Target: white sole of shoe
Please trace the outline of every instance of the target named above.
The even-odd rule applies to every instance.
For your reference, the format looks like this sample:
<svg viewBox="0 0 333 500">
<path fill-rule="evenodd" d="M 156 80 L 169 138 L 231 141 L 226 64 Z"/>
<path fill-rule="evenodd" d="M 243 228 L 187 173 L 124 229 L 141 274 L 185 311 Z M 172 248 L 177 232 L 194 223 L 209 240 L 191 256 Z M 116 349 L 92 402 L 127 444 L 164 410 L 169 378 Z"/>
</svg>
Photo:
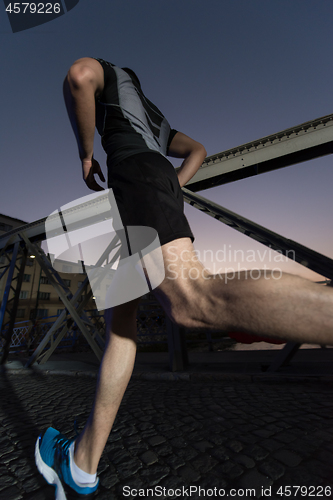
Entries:
<svg viewBox="0 0 333 500">
<path fill-rule="evenodd" d="M 35 449 L 35 459 L 36 465 L 39 471 L 43 476 L 49 484 L 56 486 L 56 493 L 55 500 L 67 500 L 62 484 L 59 477 L 56 472 L 43 461 L 40 454 L 39 445 L 39 437 L 36 442 Z"/>
</svg>

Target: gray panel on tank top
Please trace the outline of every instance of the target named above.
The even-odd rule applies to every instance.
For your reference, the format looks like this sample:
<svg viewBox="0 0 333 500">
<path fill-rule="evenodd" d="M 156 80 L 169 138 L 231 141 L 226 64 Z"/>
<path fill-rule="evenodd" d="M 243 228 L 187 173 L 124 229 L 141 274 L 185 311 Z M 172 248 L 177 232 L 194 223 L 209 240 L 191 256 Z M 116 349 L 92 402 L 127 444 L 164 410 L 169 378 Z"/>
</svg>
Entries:
<svg viewBox="0 0 333 500">
<path fill-rule="evenodd" d="M 155 137 L 149 125 L 150 118 L 146 112 L 139 96 L 137 90 L 128 74 L 123 70 L 117 67 L 113 67 L 114 71 L 116 72 L 118 89 L 119 103 L 121 109 L 124 116 L 130 123 L 136 132 L 140 134 L 149 149 L 156 151 L 165 156 L 167 148 L 167 143 L 170 131 L 170 127 L 163 115 L 159 115 L 162 119 L 161 124 L 152 123 L 153 127 L 159 129 L 159 137 Z M 146 99 L 147 107 L 149 104 Z M 152 112 L 156 113 L 155 108 Z"/>
</svg>

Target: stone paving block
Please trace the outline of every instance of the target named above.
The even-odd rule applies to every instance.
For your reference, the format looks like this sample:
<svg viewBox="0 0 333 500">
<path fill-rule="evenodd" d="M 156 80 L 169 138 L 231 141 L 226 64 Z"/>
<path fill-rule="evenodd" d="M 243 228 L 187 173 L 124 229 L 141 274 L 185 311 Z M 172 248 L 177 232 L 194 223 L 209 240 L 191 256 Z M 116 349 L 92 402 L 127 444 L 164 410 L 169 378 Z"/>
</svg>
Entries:
<svg viewBox="0 0 333 500">
<path fill-rule="evenodd" d="M 129 426 L 129 427 L 119 430 L 119 435 L 120 433 L 121 437 L 126 437 L 131 436 L 138 433 L 138 429 L 134 426 Z"/>
<path fill-rule="evenodd" d="M 174 426 L 170 424 L 163 423 L 163 424 L 158 425 L 157 424 L 156 429 L 162 433 L 169 431 L 174 429 Z"/>
<path fill-rule="evenodd" d="M 132 458 L 131 454 L 125 449 L 124 448 L 120 448 L 112 451 L 107 454 L 108 457 L 111 462 L 116 465 Z"/>
<path fill-rule="evenodd" d="M 288 443 L 287 444 L 291 443 L 297 439 L 297 436 L 292 432 L 288 431 L 277 434 L 275 434 L 274 439 L 275 439 L 284 443 Z"/>
<path fill-rule="evenodd" d="M 309 441 L 304 438 L 305 439 L 294 441 L 287 447 L 304 457 L 306 457 L 311 456 L 318 447 L 318 444 L 314 442 Z"/>
<path fill-rule="evenodd" d="M 126 478 L 133 475 L 137 473 L 137 471 L 143 467 L 142 462 L 137 458 L 129 458 L 131 459 L 126 458 L 121 462 L 116 465 L 116 468 L 121 478 Z"/>
<path fill-rule="evenodd" d="M 24 496 L 24 500 L 54 500 L 55 496 L 55 488 L 51 486 L 45 486 L 37 491 L 30 492 L 25 495 Z"/>
<path fill-rule="evenodd" d="M 152 446 L 156 446 L 161 444 L 165 442 L 166 440 L 167 439 L 163 436 L 153 436 L 147 440 L 150 445 Z"/>
<path fill-rule="evenodd" d="M 217 448 L 210 451 L 210 455 L 211 455 L 217 459 L 217 460 L 222 461 L 228 460 L 230 455 L 230 451 L 228 451 L 225 447 L 221 446 Z"/>
<path fill-rule="evenodd" d="M 244 468 L 230 460 L 228 460 L 215 466 L 212 470 L 213 473 L 219 476 L 221 476 L 221 474 L 224 479 L 232 479 L 237 478 L 243 474 L 244 470 Z"/>
<path fill-rule="evenodd" d="M 17 478 L 13 477 L 14 476 L 7 474 L 9 473 L 5 473 L 5 474 L 1 476 L 0 485 L 0 492 L 3 490 L 7 489 L 8 487 L 16 485 L 18 483 Z"/>
<path fill-rule="evenodd" d="M 152 423 L 154 423 L 156 428 L 156 426 L 161 426 L 166 425 L 165 422 L 165 418 L 164 416 L 155 414 L 152 419 Z"/>
<path fill-rule="evenodd" d="M 255 430 L 254 429 L 253 434 L 262 438 L 270 438 L 270 437 L 275 435 L 276 433 L 275 431 L 269 430 L 266 427 L 265 429 L 261 429 Z"/>
<path fill-rule="evenodd" d="M 201 476 L 200 472 L 187 465 L 185 465 L 177 470 L 178 473 L 181 478 L 189 485 L 193 484 L 194 482 L 199 480 Z"/>
<path fill-rule="evenodd" d="M 195 424 L 197 423 L 195 419 L 191 416 L 186 417 L 182 418 L 182 422 L 186 424 L 190 424 L 195 423 Z"/>
<path fill-rule="evenodd" d="M 139 456 L 140 460 L 142 460 L 146 465 L 150 465 L 158 461 L 158 457 L 155 453 L 151 451 L 148 451 Z"/>
<path fill-rule="evenodd" d="M 257 436 L 252 435 L 254 434 L 240 434 L 238 436 L 238 440 L 245 445 L 258 443 L 256 442 L 261 441 L 259 442 L 263 441 Z M 242 426 L 242 430 L 243 432 L 243 428 Z"/>
<path fill-rule="evenodd" d="M 115 453 L 125 449 L 124 445 L 122 441 L 117 441 L 119 442 L 111 442 L 113 443 L 107 442 L 104 452 L 105 454 L 110 455 L 110 460 L 112 460 L 112 457 Z"/>
<path fill-rule="evenodd" d="M 222 477 L 218 477 L 209 472 L 209 473 L 204 475 L 204 477 L 200 479 L 200 485 L 202 488 L 209 489 L 215 489 L 213 488 L 222 489 L 226 489 L 228 485 L 228 484 Z"/>
<path fill-rule="evenodd" d="M 140 475 L 140 478 L 144 481 L 151 487 L 157 485 L 164 478 L 169 475 L 170 469 L 170 468 L 165 466 L 159 465 L 152 465 L 142 471 Z"/>
<path fill-rule="evenodd" d="M 157 455 L 163 457 L 172 454 L 173 452 L 172 446 L 168 443 L 166 442 L 159 445 L 158 444 L 155 448 L 154 446 L 154 451 Z"/>
<path fill-rule="evenodd" d="M 148 444 L 144 442 L 139 442 L 137 443 L 136 443 L 126 446 L 128 450 L 132 455 L 136 455 L 141 452 L 141 453 L 148 449 Z"/>
<path fill-rule="evenodd" d="M 209 437 L 209 442 L 213 443 L 213 444 L 218 446 L 227 441 L 227 437 L 221 434 L 211 434 Z"/>
<path fill-rule="evenodd" d="M 323 449 L 321 449 L 316 455 L 317 458 L 321 461 L 325 463 L 332 464 L 333 466 L 333 453 Z"/>
<path fill-rule="evenodd" d="M 151 429 L 144 431 L 140 432 L 142 438 L 145 439 L 145 440 L 153 437 L 156 436 L 156 431 L 154 427 L 151 428 Z"/>
<path fill-rule="evenodd" d="M 172 469 L 175 470 L 184 465 L 185 465 L 185 461 L 181 458 L 173 454 L 171 454 L 166 457 L 163 457 L 163 461 Z"/>
<path fill-rule="evenodd" d="M 298 485 L 312 486 L 316 486 L 320 485 L 327 486 L 327 482 L 323 483 L 323 479 L 318 476 L 314 476 L 310 474 L 308 468 L 301 464 L 297 467 L 290 469 L 286 470 L 286 472 L 283 476 L 277 483 L 277 486 L 281 485 L 285 486 Z"/>
<path fill-rule="evenodd" d="M 240 441 L 234 440 L 230 441 L 228 441 L 224 443 L 225 446 L 231 450 L 236 453 L 240 452 L 243 448 L 243 444 Z"/>
<path fill-rule="evenodd" d="M 180 438 L 174 438 L 169 440 L 170 445 L 176 448 L 182 448 L 186 447 L 187 443 L 183 437 L 178 437 Z"/>
<path fill-rule="evenodd" d="M 281 418 L 282 420 L 285 416 L 284 413 L 278 412 L 279 411 L 275 411 L 271 412 L 270 416 L 274 418 L 278 421 L 279 421 L 279 425 L 281 422 Z"/>
<path fill-rule="evenodd" d="M 20 478 L 28 478 L 35 474 L 35 468 L 33 468 L 29 465 L 25 465 L 25 466 L 18 467 L 16 468 L 14 473 L 16 477 L 20 480 L 22 479 Z"/>
<path fill-rule="evenodd" d="M 262 496 L 262 489 L 267 489 L 274 483 L 271 479 L 254 469 L 247 472 L 238 479 L 237 484 L 237 488 L 244 489 L 254 489 L 256 493 L 256 497 L 259 498 Z"/>
<path fill-rule="evenodd" d="M 8 464 L 14 460 L 20 458 L 21 458 L 21 452 L 17 450 L 13 449 L 15 450 L 8 453 L 6 449 L 5 452 L 5 454 L 0 455 L 2 464 Z"/>
<path fill-rule="evenodd" d="M 152 415 L 148 415 L 146 414 L 144 415 L 140 417 L 139 416 L 139 421 L 144 423 L 152 421 L 153 417 Z"/>
<path fill-rule="evenodd" d="M 13 441 L 13 439 L 8 439 L 10 438 L 6 435 L 2 435 L 1 437 L 0 435 L 0 447 L 5 446 L 5 447 L 11 445 L 11 444 Z"/>
<path fill-rule="evenodd" d="M 15 485 L 13 485 L 1 491 L 1 498 L 3 498 L 5 500 L 19 500 L 23 498 L 22 493 L 19 488 Z"/>
<path fill-rule="evenodd" d="M 100 482 L 101 486 L 102 486 L 108 490 L 110 489 L 118 483 L 119 483 L 119 476 L 118 478 L 117 474 L 113 474 L 107 473 L 109 474 L 101 474 L 100 477 Z"/>
<path fill-rule="evenodd" d="M 255 465 L 255 461 L 251 458 L 246 455 L 242 454 L 238 454 L 233 457 L 233 460 L 242 466 L 242 465 L 247 468 L 253 468 Z"/>
<path fill-rule="evenodd" d="M 274 460 L 271 459 L 266 461 L 258 466 L 258 470 L 266 476 L 270 477 L 274 481 L 278 479 L 284 475 L 286 469 L 285 468 L 282 464 Z"/>
<path fill-rule="evenodd" d="M 184 424 L 180 426 L 179 429 L 180 430 L 182 434 L 187 434 L 187 433 L 195 430 L 195 425 L 191 424 Z"/>
<path fill-rule="evenodd" d="M 200 471 L 201 474 L 205 474 L 209 471 L 217 464 L 218 464 L 218 461 L 212 457 L 206 454 L 202 454 L 204 455 L 200 455 L 194 459 L 191 460 L 191 466 L 195 468 L 196 470 Z"/>
<path fill-rule="evenodd" d="M 202 435 L 200 431 L 196 430 L 189 433 L 187 433 L 187 439 L 189 442 L 194 441 L 199 441 L 201 439 Z"/>
<path fill-rule="evenodd" d="M 99 475 L 105 471 L 110 467 L 109 462 L 108 464 L 106 460 L 102 455 L 102 457 L 98 465 L 98 467 L 97 471 L 98 475 Z"/>
<path fill-rule="evenodd" d="M 181 478 L 177 476 L 167 476 L 160 481 L 159 486 L 161 486 L 161 488 L 165 488 L 167 493 L 168 493 L 168 490 L 171 490 L 175 491 L 176 489 L 183 488 L 184 484 L 184 480 Z M 167 497 L 171 499 L 176 498 L 181 498 L 181 497 L 173 495 L 172 497 L 171 492 L 172 491 L 169 491 L 170 495 L 170 496 Z"/>
<path fill-rule="evenodd" d="M 316 439 L 324 441 L 331 441 L 333 438 L 333 429 L 329 428 L 326 429 L 328 430 L 319 430 L 315 431 L 314 435 L 312 436 Z"/>
<path fill-rule="evenodd" d="M 125 447 L 130 446 L 133 444 L 141 443 L 142 441 L 142 439 L 140 433 L 138 433 L 129 437 L 122 437 L 122 442 Z"/>
<path fill-rule="evenodd" d="M 254 424 L 247 423 L 246 425 L 242 424 L 242 433 L 247 432 L 245 433 L 251 432 L 259 428 L 258 427 L 258 426 Z"/>
<path fill-rule="evenodd" d="M 262 420 L 263 420 L 267 423 L 271 423 L 276 422 L 276 418 L 271 416 L 265 415 L 267 416 L 262 416 Z"/>
<path fill-rule="evenodd" d="M 39 475 L 35 475 L 29 478 L 24 479 L 23 481 L 21 480 L 22 487 L 25 492 L 29 493 L 38 490 L 42 487 L 46 486 L 46 482 L 44 478 L 39 474 L 37 473 Z"/>
<path fill-rule="evenodd" d="M 192 447 L 201 452 L 204 452 L 212 448 L 213 448 L 213 444 L 205 440 L 202 440 L 192 444 Z"/>
<path fill-rule="evenodd" d="M 273 453 L 273 457 L 280 461 L 281 462 L 285 465 L 289 467 L 295 467 L 299 465 L 301 463 L 302 459 L 300 456 L 293 452 L 285 449 L 281 449 Z"/>
<path fill-rule="evenodd" d="M 260 446 L 256 445 L 252 445 L 254 446 L 249 446 L 243 449 L 244 453 L 255 460 L 255 461 L 259 461 L 265 459 L 269 454 L 269 452 L 265 449 Z"/>
<path fill-rule="evenodd" d="M 283 447 L 284 446 L 282 442 L 277 441 L 274 439 L 265 439 L 260 442 L 260 445 L 270 451 L 270 452 L 273 451 L 277 450 Z"/>
<path fill-rule="evenodd" d="M 180 430 L 178 429 L 170 429 L 172 430 L 165 431 L 164 434 L 167 439 L 170 439 L 181 436 L 182 434 Z"/>
<path fill-rule="evenodd" d="M 3 455 L 14 452 L 15 448 L 13 444 L 9 441 L 4 441 L 0 446 L 0 456 Z"/>
<path fill-rule="evenodd" d="M 308 471 L 310 476 L 313 477 L 320 478 L 324 480 L 330 481 L 332 477 L 333 462 L 331 461 L 327 463 L 326 464 L 318 461 L 315 462 L 313 461 L 309 462 L 306 462 L 304 465 Z M 332 497 L 333 495 L 333 489 L 332 491 Z"/>
<path fill-rule="evenodd" d="M 177 456 L 186 461 L 189 461 L 198 455 L 198 453 L 193 447 L 189 446 L 187 446 L 187 447 L 179 449 L 174 449 L 174 452 Z"/>
<path fill-rule="evenodd" d="M 138 490 L 143 489 L 146 487 L 143 481 L 137 476 L 134 477 L 126 479 L 126 482 L 122 482 L 117 484 L 115 488 L 115 490 L 119 496 L 115 497 L 118 499 L 119 498 L 123 499 L 124 498 L 134 498 L 132 497 L 125 497 L 124 492 L 125 491 L 127 495 L 127 492 L 133 490 L 131 489 Z M 110 499 L 110 494 L 108 491 L 108 496 L 104 499 L 107 500 L 113 500 L 113 496 L 112 494 Z M 123 489 L 126 488 L 125 490 Z"/>
</svg>

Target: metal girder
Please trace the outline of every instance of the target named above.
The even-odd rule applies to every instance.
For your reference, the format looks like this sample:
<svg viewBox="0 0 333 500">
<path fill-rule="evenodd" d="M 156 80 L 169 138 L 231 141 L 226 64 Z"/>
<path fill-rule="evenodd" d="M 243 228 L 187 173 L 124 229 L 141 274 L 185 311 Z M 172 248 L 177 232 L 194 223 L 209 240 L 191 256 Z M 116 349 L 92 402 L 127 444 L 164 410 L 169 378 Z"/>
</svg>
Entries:
<svg viewBox="0 0 333 500">
<path fill-rule="evenodd" d="M 305 123 L 223 152 L 207 157 L 195 176 L 187 184 L 189 190 L 195 192 L 273 170 L 316 158 L 325 155 L 333 153 L 333 114 Z"/>
<path fill-rule="evenodd" d="M 295 261 L 319 274 L 333 280 L 333 260 L 294 241 L 284 237 L 263 227 L 201 196 L 192 192 L 185 188 L 182 188 L 186 202 L 240 232 L 271 248 L 280 252 L 287 257 L 293 252 L 292 256 Z"/>
<path fill-rule="evenodd" d="M 102 356 L 102 352 L 96 343 L 91 334 L 87 329 L 82 319 L 73 305 L 70 300 L 72 298 L 72 294 L 63 282 L 59 275 L 52 267 L 46 256 L 41 254 L 38 248 L 33 245 L 23 232 L 18 234 L 25 243 L 29 251 L 34 254 L 39 264 L 43 270 L 50 283 L 51 283 L 61 299 L 64 305 L 86 339 L 98 359 L 101 360 Z M 92 324 L 90 325 L 94 328 Z"/>
<path fill-rule="evenodd" d="M 31 366 L 36 360 L 41 364 L 45 363 L 49 358 L 57 347 L 66 333 L 68 329 L 66 316 L 67 316 L 65 309 L 59 316 L 40 343 L 28 361 L 26 367 Z M 86 279 L 69 302 L 74 306 L 79 300 L 79 299 L 86 288 L 88 280 L 88 277 Z M 63 327 L 57 338 L 54 342 L 51 342 L 51 346 L 44 354 L 43 352 L 48 343 L 50 342 L 54 333 L 59 330 L 63 325 Z M 84 303 L 81 308 L 81 302 L 77 308 L 77 313 L 81 314 L 83 307 L 86 302 L 84 299 Z M 88 295 L 88 299 L 91 297 L 91 291 Z"/>
<path fill-rule="evenodd" d="M 169 357 L 169 367 L 171 372 L 180 371 L 184 371 L 188 366 L 188 356 L 186 343 L 185 336 L 185 329 L 172 322 L 169 318 L 166 318 L 167 332 L 168 345 Z"/>
<path fill-rule="evenodd" d="M 62 212 L 62 216 L 70 219 L 70 223 L 77 229 L 91 225 L 102 220 L 110 219 L 110 212 L 108 203 L 108 193 L 104 194 L 101 194 L 96 198 L 74 206 Z M 50 216 L 11 230 L 0 236 L 0 250 L 5 247 L 10 247 L 17 241 L 21 241 L 19 234 L 23 232 L 32 243 L 46 239 L 45 226 L 46 219 L 50 220 L 59 218 L 57 213 Z"/>
<path fill-rule="evenodd" d="M 2 331 L 2 326 L 9 296 L 12 281 L 14 273 L 15 265 L 20 243 L 18 241 L 14 246 L 13 252 L 12 253 L 12 257 L 5 271 L 9 270 L 8 271 L 8 273 L 3 299 L 1 304 L 0 315 L 0 331 Z"/>
<path fill-rule="evenodd" d="M 10 260 L 5 251 L 4 253 L 11 262 L 5 271 L 8 270 L 8 275 L 0 311 L 0 330 L 5 341 L 2 352 L 1 364 L 5 364 L 8 357 L 11 340 L 15 323 L 21 288 L 27 256 L 27 249 L 21 246 L 21 242 L 16 242 Z M 9 315 L 9 320 L 6 325 L 3 323 L 6 311 Z M 10 290 L 13 290 L 14 294 L 10 300 L 9 298 Z M 14 277 L 15 268 L 18 274 Z"/>
<path fill-rule="evenodd" d="M 89 340 L 90 338 L 93 342 L 95 337 L 96 337 L 100 345 L 104 348 L 104 341 L 100 336 L 96 329 L 95 325 L 91 323 L 83 312 L 84 308 L 92 294 L 91 290 L 86 294 L 82 302 L 78 303 L 81 296 L 87 287 L 89 280 L 87 276 L 73 297 L 67 288 L 68 295 L 67 296 L 70 301 L 71 309 L 67 307 L 68 301 L 63 302 L 66 308 L 70 313 L 72 317 L 78 325 L 91 347 L 93 347 Z M 67 330 L 65 311 L 64 310 L 52 326 L 27 363 L 26 367 L 30 366 L 37 360 L 42 364 L 46 362 L 59 344 Z M 115 236 L 98 260 L 95 266 L 99 267 L 106 260 L 110 253 L 115 247 L 118 237 Z M 57 338 L 52 344 L 46 353 L 42 353 L 55 332 L 60 329 L 64 322 L 65 323 Z M 120 255 L 120 248 L 117 250 L 108 263 L 110 268 Z M 85 334 L 85 324 L 91 327 L 95 333 L 94 335 L 90 336 L 88 331 L 89 339 Z M 73 307 L 76 307 L 76 316 L 81 316 L 81 327 L 72 314 Z M 60 277 L 53 269 L 50 263 L 48 263 L 53 273 L 56 273 L 59 282 Z M 93 350 L 100 361 L 99 352 L 97 354 L 94 349 Z M 49 280 L 57 290 L 54 284 L 54 280 Z M 62 288 L 66 289 L 66 287 L 63 283 Z M 81 329 L 82 325 L 84 329 Z"/>
<path fill-rule="evenodd" d="M 301 345 L 300 343 L 292 342 L 288 342 L 277 354 L 275 358 L 272 362 L 270 366 L 268 367 L 267 372 L 275 372 L 279 370 L 282 366 L 284 366 L 288 365 L 290 361 L 294 356 L 297 352 Z"/>
</svg>

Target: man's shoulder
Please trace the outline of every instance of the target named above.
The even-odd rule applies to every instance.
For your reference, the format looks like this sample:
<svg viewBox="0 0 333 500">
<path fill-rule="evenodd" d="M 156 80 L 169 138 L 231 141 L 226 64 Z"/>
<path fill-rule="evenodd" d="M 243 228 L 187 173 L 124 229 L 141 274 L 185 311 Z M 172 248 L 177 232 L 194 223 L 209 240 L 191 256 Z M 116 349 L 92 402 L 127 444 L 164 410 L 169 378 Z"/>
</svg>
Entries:
<svg viewBox="0 0 333 500">
<path fill-rule="evenodd" d="M 95 57 L 93 57 L 91 58 L 97 61 L 103 66 L 116 67 L 116 65 L 112 63 L 101 58 Z"/>
</svg>

